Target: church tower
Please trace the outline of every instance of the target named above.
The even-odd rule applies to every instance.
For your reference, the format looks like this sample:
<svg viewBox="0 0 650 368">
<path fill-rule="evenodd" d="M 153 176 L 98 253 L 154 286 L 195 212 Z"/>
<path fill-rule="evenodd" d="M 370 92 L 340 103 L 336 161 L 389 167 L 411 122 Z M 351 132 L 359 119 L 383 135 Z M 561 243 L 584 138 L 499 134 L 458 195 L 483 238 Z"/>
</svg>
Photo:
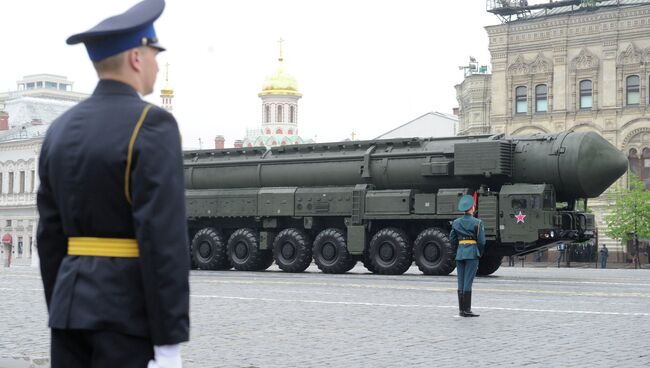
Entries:
<svg viewBox="0 0 650 368">
<path fill-rule="evenodd" d="M 285 40 L 279 39 L 279 51 L 278 66 L 275 72 L 267 76 L 262 87 L 262 91 L 258 95 L 262 101 L 261 118 L 261 128 L 250 131 L 243 143 L 243 147 L 262 146 L 275 146 L 306 143 L 298 134 L 298 100 L 303 96 L 298 90 L 296 79 L 284 70 L 282 44 Z"/>
<path fill-rule="evenodd" d="M 173 90 L 169 84 L 169 62 L 164 66 L 166 67 L 165 76 L 165 85 L 161 91 L 162 108 L 172 113 L 173 108 L 172 104 L 173 96 L 174 98 Z"/>
</svg>

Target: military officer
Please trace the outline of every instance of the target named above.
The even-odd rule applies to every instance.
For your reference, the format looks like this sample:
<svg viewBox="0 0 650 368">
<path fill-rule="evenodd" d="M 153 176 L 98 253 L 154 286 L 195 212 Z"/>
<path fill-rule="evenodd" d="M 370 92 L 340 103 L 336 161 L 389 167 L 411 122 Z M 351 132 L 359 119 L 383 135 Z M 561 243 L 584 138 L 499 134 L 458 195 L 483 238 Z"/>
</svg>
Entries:
<svg viewBox="0 0 650 368">
<path fill-rule="evenodd" d="M 458 211 L 465 212 L 464 216 L 453 221 L 449 237 L 450 243 L 457 248 L 456 258 L 457 270 L 458 291 L 459 315 L 463 317 L 478 317 L 479 315 L 471 312 L 472 284 L 478 268 L 479 260 L 484 251 L 485 245 L 485 233 L 482 221 L 474 217 L 475 207 L 474 198 L 469 195 L 465 195 L 460 198 L 458 206 Z"/>
<path fill-rule="evenodd" d="M 69 37 L 67 44 L 83 43 L 100 79 L 91 97 L 67 111 L 52 123 L 43 142 L 39 164 L 40 186 L 36 200 L 40 217 L 37 235 L 42 275 L 51 331 L 51 367 L 181 367 L 180 344 L 189 339 L 189 257 L 184 200 L 184 183 L 180 137 L 176 121 L 171 114 L 144 101 L 139 97 L 152 93 L 158 69 L 156 57 L 163 48 L 158 42 L 153 25 L 164 9 L 164 0 L 144 0 L 122 14 L 108 18 L 89 30 Z"/>
</svg>

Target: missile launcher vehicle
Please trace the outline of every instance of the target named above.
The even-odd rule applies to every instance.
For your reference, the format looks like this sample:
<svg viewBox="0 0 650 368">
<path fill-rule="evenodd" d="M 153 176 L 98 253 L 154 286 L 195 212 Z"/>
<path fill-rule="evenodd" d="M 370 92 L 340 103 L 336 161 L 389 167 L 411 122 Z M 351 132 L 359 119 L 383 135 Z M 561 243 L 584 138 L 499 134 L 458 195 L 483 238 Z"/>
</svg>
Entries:
<svg viewBox="0 0 650 368">
<path fill-rule="evenodd" d="M 294 145 L 267 149 L 263 147 L 188 151 L 184 153 L 187 213 L 193 266 L 203 269 L 265 270 L 275 261 L 279 268 L 288 272 L 303 272 L 313 261 L 323 273 L 343 273 L 351 270 L 359 260 L 374 274 L 402 274 L 414 263 L 426 275 L 447 275 L 455 269 L 455 249 L 448 241 L 451 221 L 463 214 L 457 211 L 458 198 L 465 194 L 475 195 L 477 209 L 476 216 L 484 222 L 487 241 L 486 250 L 480 261 L 479 274 L 491 274 L 499 268 L 503 256 L 523 255 L 564 242 L 581 242 L 597 237 L 594 216 L 578 208 L 577 201 L 599 196 L 628 169 L 625 155 L 596 133 L 568 131 L 556 134 L 513 137 L 497 136 L 476 136 L 422 139 L 398 139 Z"/>
</svg>

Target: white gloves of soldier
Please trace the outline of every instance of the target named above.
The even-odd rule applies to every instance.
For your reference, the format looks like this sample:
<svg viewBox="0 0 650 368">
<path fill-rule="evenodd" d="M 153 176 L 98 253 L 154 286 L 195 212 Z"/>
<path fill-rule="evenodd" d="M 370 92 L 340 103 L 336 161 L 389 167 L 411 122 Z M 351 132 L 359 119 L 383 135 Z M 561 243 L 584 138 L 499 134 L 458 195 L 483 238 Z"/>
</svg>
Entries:
<svg viewBox="0 0 650 368">
<path fill-rule="evenodd" d="M 150 360 L 148 364 L 147 368 L 182 368 L 182 364 L 180 352 L 180 347 L 179 343 L 174 345 L 168 345 L 154 346 L 154 360 Z"/>
</svg>

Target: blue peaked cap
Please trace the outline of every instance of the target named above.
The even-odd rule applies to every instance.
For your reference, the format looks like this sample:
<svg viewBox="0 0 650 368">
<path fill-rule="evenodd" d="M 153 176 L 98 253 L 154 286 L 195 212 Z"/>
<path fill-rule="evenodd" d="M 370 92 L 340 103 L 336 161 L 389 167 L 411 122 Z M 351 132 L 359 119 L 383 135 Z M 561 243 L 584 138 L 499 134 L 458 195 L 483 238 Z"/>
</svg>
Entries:
<svg viewBox="0 0 650 368">
<path fill-rule="evenodd" d="M 458 205 L 458 210 L 462 212 L 466 212 L 474 206 L 474 200 L 473 196 L 469 195 L 463 195 L 460 199 Z"/>
<path fill-rule="evenodd" d="M 91 60 L 95 62 L 139 46 L 149 46 L 162 51 L 166 50 L 158 42 L 153 24 L 155 20 L 159 18 L 163 11 L 165 6 L 164 0 L 144 0 L 121 14 L 109 17 L 87 31 L 70 36 L 66 42 L 71 45 L 80 43 L 84 43 Z"/>
</svg>

